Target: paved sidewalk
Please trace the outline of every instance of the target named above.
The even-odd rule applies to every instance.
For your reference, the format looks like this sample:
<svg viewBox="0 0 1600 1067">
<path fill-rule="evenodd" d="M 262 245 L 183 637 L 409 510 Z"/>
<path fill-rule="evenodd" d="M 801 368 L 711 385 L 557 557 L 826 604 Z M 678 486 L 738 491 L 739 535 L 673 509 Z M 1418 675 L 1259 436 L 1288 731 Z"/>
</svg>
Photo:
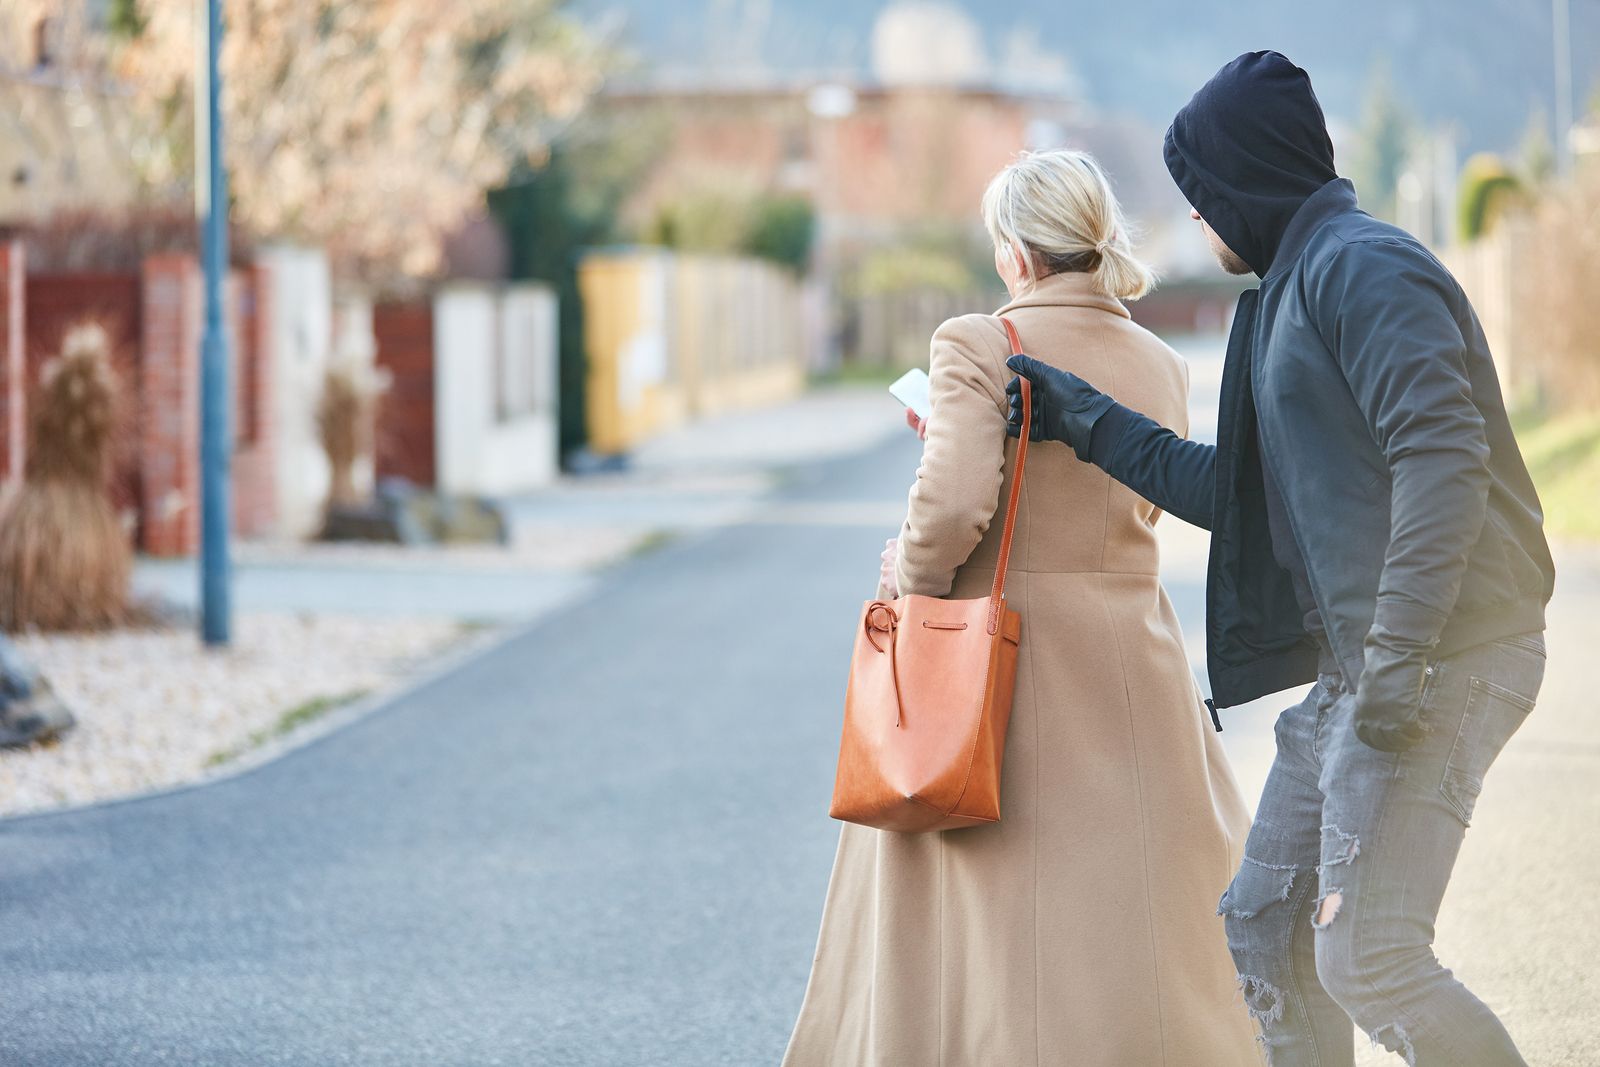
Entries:
<svg viewBox="0 0 1600 1067">
<path fill-rule="evenodd" d="M 602 568 L 686 533 L 760 517 L 766 494 L 803 466 L 854 452 L 905 431 L 896 402 L 881 387 L 864 385 L 817 387 L 794 400 L 768 408 L 701 420 L 643 443 L 623 471 L 564 478 L 554 486 L 504 501 L 513 531 L 512 546 L 407 547 L 384 545 L 316 545 L 245 543 L 235 547 L 235 604 L 240 611 L 448 617 L 475 623 L 523 623 L 573 603 L 594 588 L 594 575 Z M 198 602 L 198 561 L 142 559 L 135 565 L 135 589 L 190 608 Z M 886 527 L 899 521 L 892 508 L 883 510 Z"/>
</svg>

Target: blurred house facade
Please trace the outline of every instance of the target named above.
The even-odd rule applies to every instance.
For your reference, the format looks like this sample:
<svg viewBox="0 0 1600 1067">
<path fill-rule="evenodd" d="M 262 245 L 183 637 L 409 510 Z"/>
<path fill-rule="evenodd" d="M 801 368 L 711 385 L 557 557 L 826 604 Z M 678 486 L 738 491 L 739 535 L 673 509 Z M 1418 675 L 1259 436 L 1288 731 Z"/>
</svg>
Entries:
<svg viewBox="0 0 1600 1067">
<path fill-rule="evenodd" d="M 821 83 L 761 87 L 637 88 L 604 93 L 596 105 L 600 111 L 660 123 L 668 129 L 667 146 L 624 210 L 632 218 L 645 221 L 674 199 L 707 186 L 732 183 L 760 191 L 803 195 L 812 202 L 819 224 L 820 252 L 825 258 L 835 245 L 893 236 L 900 227 L 933 223 L 974 226 L 979 198 L 989 178 L 1024 148 L 1062 142 L 1078 110 L 1072 100 L 1048 96 L 1022 96 L 993 89 L 935 85 L 890 86 Z"/>
</svg>

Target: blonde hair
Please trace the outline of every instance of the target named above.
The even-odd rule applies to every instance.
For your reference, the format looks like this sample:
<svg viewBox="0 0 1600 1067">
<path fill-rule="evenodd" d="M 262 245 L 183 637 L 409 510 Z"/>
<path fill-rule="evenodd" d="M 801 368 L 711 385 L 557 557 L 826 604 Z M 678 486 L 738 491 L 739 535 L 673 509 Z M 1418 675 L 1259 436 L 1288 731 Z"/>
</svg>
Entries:
<svg viewBox="0 0 1600 1067">
<path fill-rule="evenodd" d="M 983 222 L 996 246 L 1021 250 L 1026 280 L 1031 283 L 1051 274 L 1067 272 L 1091 273 L 1094 287 L 1104 295 L 1132 301 L 1146 294 L 1155 282 L 1154 272 L 1133 255 L 1129 229 L 1109 183 L 1095 159 L 1083 151 L 1064 150 L 1026 152 L 991 179 L 982 199 Z"/>
</svg>

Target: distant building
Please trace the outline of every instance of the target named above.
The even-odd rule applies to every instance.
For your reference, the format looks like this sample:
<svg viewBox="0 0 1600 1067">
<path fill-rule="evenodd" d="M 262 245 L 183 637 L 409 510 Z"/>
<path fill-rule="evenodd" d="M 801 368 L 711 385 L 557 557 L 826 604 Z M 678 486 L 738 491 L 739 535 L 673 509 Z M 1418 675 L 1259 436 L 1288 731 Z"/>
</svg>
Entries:
<svg viewBox="0 0 1600 1067">
<path fill-rule="evenodd" d="M 650 86 L 613 89 L 600 95 L 594 107 L 604 117 L 634 121 L 664 140 L 664 148 L 623 211 L 628 220 L 643 228 L 673 201 L 713 190 L 799 195 L 811 200 L 817 219 L 818 252 L 825 256 L 894 239 L 909 227 L 933 225 L 965 227 L 980 235 L 979 201 L 989 179 L 1023 150 L 1073 147 L 1091 150 L 1110 173 L 1126 209 L 1150 235 L 1182 206 L 1161 165 L 1158 136 L 1140 124 L 1094 114 L 1073 98 L 1054 94 L 1027 94 L 987 86 L 850 84 L 826 81 L 778 85 Z"/>
<path fill-rule="evenodd" d="M 823 242 L 882 235 L 909 224 L 936 223 L 976 224 L 978 200 L 987 181 L 1021 150 L 1069 143 L 1081 118 L 1075 101 L 1053 96 L 1026 96 L 992 89 L 945 86 L 868 86 L 815 83 L 778 86 L 626 89 L 605 93 L 596 104 L 603 114 L 638 118 L 665 126 L 666 148 L 626 210 L 635 220 L 648 220 L 663 204 L 699 189 L 726 187 L 806 196 L 816 209 Z"/>
</svg>

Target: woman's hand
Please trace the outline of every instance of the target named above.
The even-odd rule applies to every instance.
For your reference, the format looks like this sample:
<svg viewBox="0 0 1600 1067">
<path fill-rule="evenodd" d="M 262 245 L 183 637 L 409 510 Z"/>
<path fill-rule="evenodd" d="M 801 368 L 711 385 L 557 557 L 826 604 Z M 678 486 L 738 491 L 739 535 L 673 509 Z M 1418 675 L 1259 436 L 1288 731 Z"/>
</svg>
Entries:
<svg viewBox="0 0 1600 1067">
<path fill-rule="evenodd" d="M 880 584 L 891 598 L 898 598 L 899 594 L 897 583 L 896 566 L 898 547 L 898 538 L 891 538 L 886 541 L 885 549 L 881 555 Z"/>
<path fill-rule="evenodd" d="M 917 433 L 920 439 L 926 441 L 927 431 L 927 420 L 918 416 L 913 408 L 907 407 L 905 416 L 907 425 Z"/>
</svg>

